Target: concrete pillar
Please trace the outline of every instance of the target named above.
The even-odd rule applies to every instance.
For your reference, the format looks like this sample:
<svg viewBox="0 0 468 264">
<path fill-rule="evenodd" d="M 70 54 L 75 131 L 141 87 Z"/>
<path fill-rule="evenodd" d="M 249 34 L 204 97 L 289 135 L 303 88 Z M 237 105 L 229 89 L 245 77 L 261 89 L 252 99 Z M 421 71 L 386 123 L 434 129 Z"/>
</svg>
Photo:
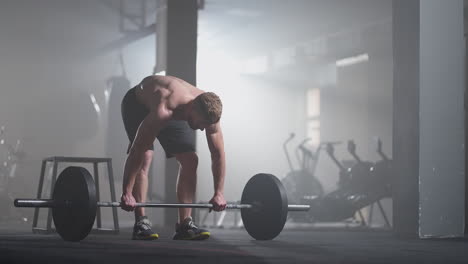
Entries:
<svg viewBox="0 0 468 264">
<path fill-rule="evenodd" d="M 157 64 L 154 72 L 166 71 L 166 75 L 175 76 L 180 78 L 196 86 L 196 66 L 198 5 L 197 0 L 171 0 L 169 1 L 161 1 L 158 8 L 157 37 Z M 165 178 L 164 182 L 165 188 L 165 201 L 177 202 L 176 189 L 176 185 L 179 168 L 179 166 L 174 157 L 165 161 Z M 178 210 L 170 209 L 164 209 L 164 226 L 173 226 L 178 218 Z M 195 141 L 195 130 L 192 135 Z"/>
<path fill-rule="evenodd" d="M 448 1 L 428 0 L 394 0 L 393 5 L 394 83 L 394 115 L 393 142 L 395 177 L 394 204 L 394 227 L 397 235 L 427 237 L 450 237 L 463 236 L 464 230 L 465 199 L 464 142 L 464 108 L 463 104 L 464 84 L 463 0 Z"/>
<path fill-rule="evenodd" d="M 419 170 L 419 58 L 419 0 L 393 0 L 393 36 L 394 66 L 393 117 L 393 148 L 394 172 L 393 209 L 393 221 L 396 234 L 402 236 L 417 236 L 418 224 L 419 192 L 418 182 Z"/>
</svg>

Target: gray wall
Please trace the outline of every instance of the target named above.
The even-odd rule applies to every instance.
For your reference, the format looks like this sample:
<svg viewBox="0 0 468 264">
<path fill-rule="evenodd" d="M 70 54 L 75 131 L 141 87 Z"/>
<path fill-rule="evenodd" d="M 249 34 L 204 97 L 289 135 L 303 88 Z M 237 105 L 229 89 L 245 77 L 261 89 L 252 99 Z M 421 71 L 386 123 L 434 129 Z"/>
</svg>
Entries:
<svg viewBox="0 0 468 264">
<path fill-rule="evenodd" d="M 419 172 L 420 208 L 420 224 L 419 233 L 421 237 L 463 236 L 464 230 L 465 190 L 464 123 L 464 59 L 465 53 L 463 19 L 463 0 L 442 2 L 434 0 L 420 1 L 420 121 L 419 156 L 420 168 Z"/>
</svg>

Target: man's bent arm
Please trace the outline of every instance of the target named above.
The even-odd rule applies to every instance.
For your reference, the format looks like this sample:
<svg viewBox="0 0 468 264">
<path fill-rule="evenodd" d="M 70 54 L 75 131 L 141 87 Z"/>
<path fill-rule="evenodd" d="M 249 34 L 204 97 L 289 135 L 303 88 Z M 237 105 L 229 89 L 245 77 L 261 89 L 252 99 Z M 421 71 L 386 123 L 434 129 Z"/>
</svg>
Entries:
<svg viewBox="0 0 468 264">
<path fill-rule="evenodd" d="M 206 135 L 209 149 L 211 153 L 212 167 L 213 178 L 214 182 L 214 188 L 215 194 L 224 194 L 224 185 L 226 166 L 225 157 L 223 136 L 221 128 L 218 122 L 216 125 L 216 132 L 210 133 L 208 129 L 206 131 Z"/>
</svg>

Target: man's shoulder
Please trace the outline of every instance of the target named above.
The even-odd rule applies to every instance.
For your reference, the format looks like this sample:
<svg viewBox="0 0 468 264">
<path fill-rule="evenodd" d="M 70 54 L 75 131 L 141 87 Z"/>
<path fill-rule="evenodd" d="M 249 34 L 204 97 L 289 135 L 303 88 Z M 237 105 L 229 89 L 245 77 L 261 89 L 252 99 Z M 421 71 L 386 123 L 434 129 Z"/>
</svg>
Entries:
<svg viewBox="0 0 468 264">
<path fill-rule="evenodd" d="M 155 85 L 157 87 L 168 87 L 174 81 L 174 77 L 170 76 L 155 75 L 151 75 L 144 78 L 141 83 L 144 86 L 142 87 L 147 87 L 151 89 L 154 89 Z"/>
<path fill-rule="evenodd" d="M 173 119 L 173 110 L 172 110 L 166 106 L 168 105 L 164 103 L 162 103 L 151 109 L 151 110 L 149 114 L 150 118 L 155 120 L 164 121 L 168 121 L 172 119 Z"/>
</svg>

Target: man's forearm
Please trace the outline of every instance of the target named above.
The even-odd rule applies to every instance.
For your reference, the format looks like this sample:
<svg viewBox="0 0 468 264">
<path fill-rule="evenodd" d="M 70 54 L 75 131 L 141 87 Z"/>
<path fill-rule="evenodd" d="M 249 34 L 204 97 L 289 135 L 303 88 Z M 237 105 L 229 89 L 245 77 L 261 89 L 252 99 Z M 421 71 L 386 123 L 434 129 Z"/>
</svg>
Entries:
<svg viewBox="0 0 468 264">
<path fill-rule="evenodd" d="M 212 161 L 212 169 L 214 184 L 214 189 L 215 193 L 218 193 L 223 194 L 224 192 L 224 184 L 226 165 L 225 159 L 225 155 L 224 153 L 221 153 L 217 154 L 213 154 L 211 155 Z"/>
<path fill-rule="evenodd" d="M 124 168 L 123 184 L 122 189 L 123 193 L 132 193 L 135 182 L 136 176 L 140 167 L 142 166 L 143 157 L 144 153 L 140 152 L 142 151 L 131 150 L 128 156 L 127 157 Z"/>
</svg>

